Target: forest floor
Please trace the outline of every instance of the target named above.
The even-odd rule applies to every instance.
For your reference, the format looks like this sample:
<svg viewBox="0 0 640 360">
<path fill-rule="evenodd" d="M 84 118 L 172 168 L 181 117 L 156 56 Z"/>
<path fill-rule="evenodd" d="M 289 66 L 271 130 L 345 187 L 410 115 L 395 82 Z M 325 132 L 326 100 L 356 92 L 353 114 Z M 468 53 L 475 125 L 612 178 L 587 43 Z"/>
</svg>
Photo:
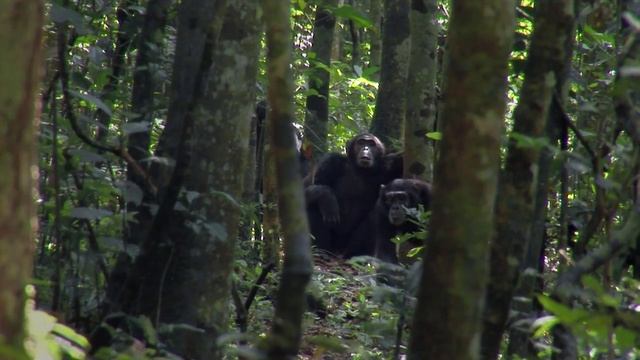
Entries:
<svg viewBox="0 0 640 360">
<path fill-rule="evenodd" d="M 389 271 L 373 265 L 366 258 L 347 261 L 322 255 L 316 255 L 313 281 L 310 286 L 311 299 L 309 312 L 306 313 L 304 322 L 305 330 L 299 359 L 377 359 L 392 358 L 396 343 L 399 314 L 404 305 L 402 290 L 387 284 L 397 282 Z M 406 340 L 406 330 L 403 334 Z"/>
</svg>

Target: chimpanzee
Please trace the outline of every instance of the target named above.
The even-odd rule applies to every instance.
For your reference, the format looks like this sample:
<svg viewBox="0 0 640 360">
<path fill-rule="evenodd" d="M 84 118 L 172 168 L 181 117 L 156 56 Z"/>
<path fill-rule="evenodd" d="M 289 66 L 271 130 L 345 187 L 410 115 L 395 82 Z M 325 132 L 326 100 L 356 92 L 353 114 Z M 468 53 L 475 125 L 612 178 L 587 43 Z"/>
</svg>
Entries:
<svg viewBox="0 0 640 360">
<path fill-rule="evenodd" d="M 353 137 L 346 145 L 346 155 L 330 153 L 320 161 L 314 170 L 310 184 L 305 189 L 305 196 L 307 204 L 307 211 L 311 233 L 318 248 L 337 254 L 341 254 L 345 251 L 354 231 L 368 216 L 376 201 L 380 185 L 386 182 L 389 177 L 396 174 L 390 174 L 389 160 L 385 159 L 385 147 L 377 137 L 368 133 Z M 397 165 L 392 168 L 397 169 Z"/>
<path fill-rule="evenodd" d="M 391 239 L 399 234 L 419 231 L 418 225 L 411 221 L 412 211 L 416 211 L 421 204 L 428 211 L 431 200 L 431 184 L 415 179 L 395 179 L 388 184 L 381 186 L 376 204 L 367 221 L 363 222 L 354 236 L 347 253 L 348 256 L 365 255 L 373 255 L 382 260 L 395 263 L 398 261 L 395 246 Z"/>
</svg>

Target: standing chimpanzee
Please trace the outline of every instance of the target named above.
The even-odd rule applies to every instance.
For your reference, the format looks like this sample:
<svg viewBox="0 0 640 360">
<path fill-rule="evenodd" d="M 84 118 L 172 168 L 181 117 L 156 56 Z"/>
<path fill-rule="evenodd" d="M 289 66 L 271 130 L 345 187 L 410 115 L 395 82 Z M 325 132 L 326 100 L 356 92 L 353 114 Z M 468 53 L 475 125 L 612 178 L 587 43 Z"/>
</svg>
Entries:
<svg viewBox="0 0 640 360">
<path fill-rule="evenodd" d="M 423 206 L 424 210 L 428 210 L 431 202 L 431 184 L 415 179 L 396 179 L 386 185 L 381 186 L 376 204 L 367 221 L 363 222 L 353 237 L 347 253 L 348 256 L 365 255 L 373 255 L 384 261 L 397 263 L 396 246 L 390 239 L 400 234 L 419 231 L 419 227 L 412 219 L 419 205 Z"/>
<path fill-rule="evenodd" d="M 319 162 L 312 175 L 312 180 L 305 190 L 305 196 L 307 204 L 307 211 L 311 233 L 317 247 L 335 254 L 341 254 L 347 249 L 347 245 L 357 227 L 367 218 L 377 199 L 380 185 L 386 182 L 390 176 L 397 175 L 389 173 L 389 162 L 385 157 L 385 148 L 381 141 L 374 135 L 366 133 L 356 136 L 346 144 L 346 156 L 335 153 L 330 153 Z"/>
</svg>

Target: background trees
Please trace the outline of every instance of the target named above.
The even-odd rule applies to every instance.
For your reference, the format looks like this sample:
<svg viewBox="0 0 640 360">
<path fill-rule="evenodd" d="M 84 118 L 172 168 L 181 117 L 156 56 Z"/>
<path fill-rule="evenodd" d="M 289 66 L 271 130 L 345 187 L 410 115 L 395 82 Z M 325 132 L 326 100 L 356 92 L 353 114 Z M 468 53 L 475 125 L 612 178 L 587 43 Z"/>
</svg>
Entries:
<svg viewBox="0 0 640 360">
<path fill-rule="evenodd" d="M 316 356 L 383 358 L 395 353 L 419 356 L 436 341 L 440 358 L 555 357 L 634 357 L 638 347 L 638 267 L 637 186 L 638 162 L 638 1 L 505 1 L 445 2 L 381 0 L 263 2 L 131 0 L 113 1 L 62 0 L 45 2 L 49 17 L 44 27 L 33 18 L 38 2 L 9 1 L 12 11 L 2 11 L 6 47 L 0 67 L 6 117 L 0 158 L 29 161 L 29 151 L 18 148 L 31 130 L 33 91 L 38 62 L 25 60 L 36 52 L 36 28 L 44 29 L 44 78 L 40 87 L 43 121 L 39 129 L 40 190 L 34 280 L 38 307 L 55 314 L 56 319 L 29 308 L 28 318 L 47 319 L 27 332 L 29 341 L 64 338 L 48 344 L 76 359 L 88 350 L 85 337 L 91 338 L 95 357 L 180 355 L 196 358 L 249 356 L 264 349 L 273 355 Z M 370 129 L 395 149 L 405 148 L 405 175 L 429 178 L 429 165 L 436 162 L 434 215 L 423 233 L 427 246 L 409 253 L 413 259 L 425 252 L 425 271 L 417 312 L 413 312 L 418 270 L 396 271 L 407 280 L 372 275 L 383 270 L 362 261 L 350 265 L 316 256 L 309 304 L 314 311 L 302 314 L 302 299 L 311 269 L 290 121 L 306 129 L 303 150 L 340 151 L 351 136 Z M 3 280 L 0 332 L 12 349 L 22 346 L 22 288 L 30 271 L 28 248 L 29 226 L 31 206 L 28 167 L 6 164 L 2 223 L 11 225 L 0 237 L 0 276 Z M 264 100 L 269 87 L 267 123 L 251 116 L 257 100 Z M 274 177 L 263 177 L 264 140 L 272 149 L 267 165 L 278 164 Z M 271 21 L 267 38 L 260 23 L 262 17 Z M 428 331 L 414 324 L 437 324 L 438 331 Z M 321 51 L 323 28 L 331 45 Z M 312 115 L 319 116 L 321 128 L 312 127 Z"/>
<path fill-rule="evenodd" d="M 10 1 L 0 4 L 0 16 L 2 33 L 0 37 L 1 59 L 3 65 L 0 69 L 0 81 L 3 85 L 0 91 L 0 101 L 3 105 L 0 128 L 0 170 L 6 175 L 0 182 L 0 193 L 2 197 L 0 204 L 0 280 L 2 284 L 0 292 L 0 353 L 4 357 L 18 357 L 24 355 L 25 324 L 24 308 L 26 299 L 25 287 L 29 281 L 33 257 L 35 224 L 35 206 L 34 201 L 37 180 L 35 131 L 39 114 L 36 108 L 36 93 L 40 78 L 41 46 L 44 5 L 39 1 Z M 13 31 L 17 31 L 16 35 L 12 35 Z"/>
</svg>

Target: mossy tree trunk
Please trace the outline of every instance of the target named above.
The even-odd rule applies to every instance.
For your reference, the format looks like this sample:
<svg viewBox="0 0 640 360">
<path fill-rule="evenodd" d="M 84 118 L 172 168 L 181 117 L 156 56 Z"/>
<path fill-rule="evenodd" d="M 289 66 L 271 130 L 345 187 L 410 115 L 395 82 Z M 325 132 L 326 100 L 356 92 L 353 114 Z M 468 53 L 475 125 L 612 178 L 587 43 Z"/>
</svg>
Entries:
<svg viewBox="0 0 640 360">
<path fill-rule="evenodd" d="M 265 17 L 268 50 L 267 54 L 268 100 L 270 106 L 268 118 L 271 142 L 271 150 L 275 160 L 277 183 L 279 216 L 282 229 L 284 257 L 281 278 L 276 300 L 275 314 L 271 331 L 267 338 L 267 352 L 270 359 L 294 358 L 298 352 L 302 335 L 302 318 L 305 307 L 305 290 L 312 273 L 312 260 L 310 248 L 310 240 L 298 163 L 292 124 L 294 118 L 293 103 L 293 88 L 290 70 L 291 59 L 290 50 L 290 4 L 279 0 L 263 0 L 264 13 L 270 15 Z"/>
<path fill-rule="evenodd" d="M 222 354 L 214 339 L 227 332 L 230 312 L 229 304 L 234 256 L 239 227 L 241 198 L 243 182 L 237 179 L 244 169 L 248 155 L 250 124 L 255 102 L 255 87 L 259 41 L 257 12 L 258 0 L 229 3 L 221 33 L 211 56 L 212 64 L 207 77 L 203 95 L 196 104 L 193 113 L 193 129 L 190 162 L 184 185 L 185 198 L 179 199 L 187 207 L 186 221 L 181 224 L 185 236 L 172 238 L 173 255 L 167 267 L 167 276 L 163 291 L 160 318 L 162 322 L 187 324 L 201 328 L 202 332 L 184 331 L 173 338 L 174 345 L 186 358 L 201 359 L 212 359 L 221 358 Z"/>
<path fill-rule="evenodd" d="M 34 238 L 37 224 L 35 207 L 37 177 L 36 144 L 36 132 L 38 115 L 36 101 L 40 78 L 42 37 L 44 13 L 44 5 L 42 1 L 28 0 L 11 0 L 0 2 L 0 84 L 0 101 L 2 105 L 0 112 L 0 171 L 2 175 L 0 183 L 0 349 L 8 346 L 18 353 L 24 353 L 25 321 L 24 311 L 25 299 L 25 288 L 32 275 L 32 260 L 35 242 Z"/>
<path fill-rule="evenodd" d="M 427 139 L 427 133 L 434 131 L 436 115 L 436 105 L 437 51 L 437 41 L 439 28 L 436 17 L 438 3 L 434 0 L 414 0 L 411 5 L 411 54 L 407 90 L 407 107 L 404 132 L 404 177 L 421 179 L 427 181 L 431 181 L 433 176 L 433 163 L 434 159 L 433 140 Z"/>
<path fill-rule="evenodd" d="M 131 103 L 131 112 L 136 114 L 128 123 L 132 128 L 136 125 L 141 126 L 129 135 L 127 146 L 129 154 L 140 164 L 148 169 L 148 162 L 142 161 L 150 157 L 149 149 L 154 113 L 154 93 L 157 89 L 157 84 L 155 72 L 159 65 L 158 60 L 162 47 L 161 40 L 166 21 L 168 9 L 172 2 L 171 0 L 150 0 L 147 5 L 144 22 L 137 45 L 137 54 L 133 79 L 133 85 Z M 128 165 L 127 174 L 127 179 L 144 193 L 141 203 L 127 202 L 127 212 L 137 214 L 128 224 L 125 238 L 128 243 L 139 245 L 144 235 L 144 230 L 148 229 L 152 217 L 149 203 L 153 198 L 154 194 L 147 187 L 145 181 L 132 167 Z"/>
<path fill-rule="evenodd" d="M 379 85 L 374 116 L 370 128 L 372 133 L 380 138 L 384 144 L 392 148 L 396 148 L 402 136 L 402 129 L 406 108 L 406 102 L 407 80 L 411 47 L 409 12 L 410 7 L 409 0 L 384 0 L 384 12 L 381 68 Z"/>
<path fill-rule="evenodd" d="M 424 266 L 408 355 L 410 359 L 478 359 L 480 355 L 480 343 L 483 303 L 488 266 L 489 242 L 493 233 L 494 218 L 493 214 L 500 159 L 499 153 L 506 101 L 508 62 L 514 28 L 515 6 L 511 0 L 469 1 L 453 0 L 449 32 L 449 46 L 444 75 L 445 82 L 442 115 L 443 138 L 436 166 L 430 233 L 425 254 Z"/>
<path fill-rule="evenodd" d="M 381 63 L 381 56 L 382 48 L 381 44 L 382 14 L 382 0 L 371 0 L 369 10 L 369 16 L 373 24 L 373 28 L 368 31 L 370 44 L 369 63 L 369 67 L 380 67 Z"/>
<path fill-rule="evenodd" d="M 143 235 L 140 246 L 140 253 L 134 260 L 130 270 L 115 267 L 109 279 L 105 312 L 122 311 L 133 314 L 145 314 L 155 321 L 160 320 L 160 295 L 164 287 L 166 270 L 174 252 L 172 236 L 179 238 L 184 234 L 175 235 L 182 231 L 181 221 L 183 213 L 176 211 L 176 204 L 188 170 L 194 107 L 204 92 L 204 85 L 211 62 L 212 49 L 218 38 L 224 17 L 225 0 L 185 0 L 180 4 L 177 17 L 178 21 L 175 56 L 173 67 L 170 101 L 165 128 L 159 139 L 156 156 L 168 158 L 164 163 L 153 163 L 150 170 L 153 182 L 158 186 L 158 193 L 154 200 L 157 210 L 152 221 L 136 224 L 142 228 L 131 231 Z"/>
<path fill-rule="evenodd" d="M 546 122 L 555 88 L 554 64 L 563 63 L 565 58 L 565 45 L 567 38 L 572 35 L 574 4 L 573 0 L 542 0 L 537 2 L 533 33 L 525 70 L 523 86 L 520 93 L 519 102 L 514 114 L 514 128 L 509 143 L 505 169 L 501 173 L 496 209 L 496 233 L 493 239 L 491 249 L 491 266 L 484 317 L 483 336 L 483 359 L 493 359 L 497 358 L 502 337 L 511 305 L 511 301 L 520 271 L 521 262 L 528 246 L 535 200 L 535 188 L 540 147 L 536 146 L 523 147 L 521 137 L 536 139 L 543 137 Z"/>
<path fill-rule="evenodd" d="M 317 5 L 310 58 L 310 66 L 308 73 L 309 94 L 306 100 L 306 112 L 304 126 L 303 152 L 310 156 L 312 161 L 318 160 L 327 150 L 328 113 L 329 91 L 330 76 L 329 72 L 336 20 L 329 8 L 336 6 L 338 0 L 326 0 Z"/>
</svg>

